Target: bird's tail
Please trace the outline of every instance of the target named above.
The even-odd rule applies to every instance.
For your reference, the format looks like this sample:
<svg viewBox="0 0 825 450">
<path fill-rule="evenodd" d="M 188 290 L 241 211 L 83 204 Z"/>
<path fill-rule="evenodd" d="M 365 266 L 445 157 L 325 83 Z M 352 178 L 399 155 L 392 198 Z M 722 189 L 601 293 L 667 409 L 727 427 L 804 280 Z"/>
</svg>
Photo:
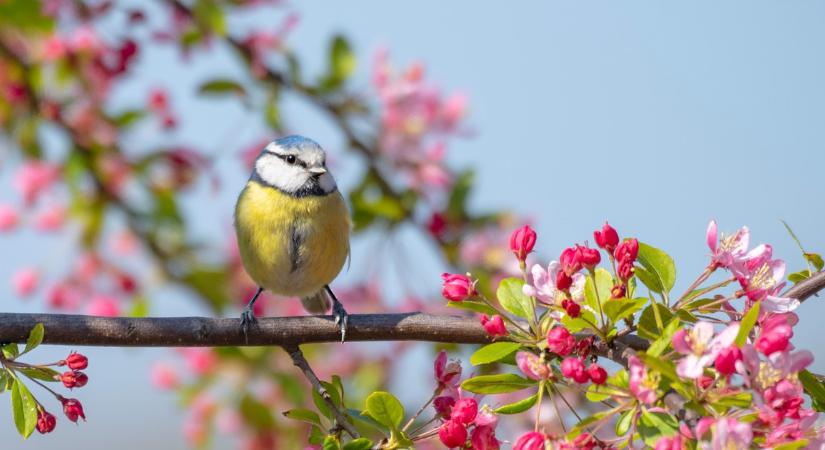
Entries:
<svg viewBox="0 0 825 450">
<path fill-rule="evenodd" d="M 323 288 L 311 296 L 301 298 L 301 303 L 307 312 L 318 315 L 325 314 L 329 311 L 332 305 L 332 301 L 327 292 Z"/>
</svg>

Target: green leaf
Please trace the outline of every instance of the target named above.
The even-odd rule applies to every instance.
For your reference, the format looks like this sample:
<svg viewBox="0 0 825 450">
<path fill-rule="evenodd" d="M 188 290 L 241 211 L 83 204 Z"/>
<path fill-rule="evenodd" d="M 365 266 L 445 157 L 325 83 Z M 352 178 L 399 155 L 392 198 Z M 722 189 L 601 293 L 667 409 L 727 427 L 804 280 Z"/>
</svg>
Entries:
<svg viewBox="0 0 825 450">
<path fill-rule="evenodd" d="M 42 323 L 37 323 L 30 332 L 27 341 L 25 348 L 22 354 L 24 354 L 34 349 L 42 343 L 44 336 L 44 327 Z"/>
<path fill-rule="evenodd" d="M 467 199 L 471 191 L 475 178 L 475 171 L 467 169 L 459 173 L 455 180 L 447 202 L 447 208 L 446 210 L 451 217 L 465 217 L 467 208 Z"/>
<path fill-rule="evenodd" d="M 538 384 L 537 381 L 530 380 L 514 374 L 506 373 L 507 374 L 482 375 L 467 379 L 461 383 L 461 387 L 465 390 L 479 394 L 495 394 L 519 391 Z"/>
<path fill-rule="evenodd" d="M 662 293 L 664 289 L 657 275 L 654 274 L 643 267 L 639 266 L 635 266 L 634 271 L 634 275 L 646 286 L 652 291 L 658 293 Z"/>
<path fill-rule="evenodd" d="M 324 417 L 328 418 L 332 418 L 332 413 L 328 405 L 321 395 L 317 390 L 313 389 L 312 392 L 312 396 L 313 402 L 316 408 Z"/>
<path fill-rule="evenodd" d="M 300 408 L 289 410 L 283 413 L 284 416 L 291 419 L 308 423 L 321 427 L 322 426 L 319 415 L 313 411 L 306 409 Z"/>
<path fill-rule="evenodd" d="M 322 447 L 323 450 L 341 450 L 340 440 L 334 435 L 329 435 L 325 437 Z"/>
<path fill-rule="evenodd" d="M 708 404 L 713 407 L 720 407 L 728 408 L 732 407 L 741 408 L 749 408 L 753 403 L 752 393 L 747 392 L 741 392 L 739 393 L 715 398 Z"/>
<path fill-rule="evenodd" d="M 196 0 L 192 7 L 193 13 L 197 21 L 209 28 L 214 33 L 222 36 L 226 34 L 226 20 L 223 10 L 216 0 Z"/>
<path fill-rule="evenodd" d="M 802 384 L 805 391 L 810 397 L 812 401 L 812 405 L 816 410 L 821 412 L 825 411 L 825 384 L 807 370 L 803 370 L 798 373 L 798 377 Z"/>
<path fill-rule="evenodd" d="M 251 425 L 258 430 L 268 430 L 272 428 L 274 424 L 274 419 L 268 407 L 249 394 L 245 394 L 242 398 L 240 402 L 239 408 L 241 415 L 245 420 L 245 422 Z"/>
<path fill-rule="evenodd" d="M 630 316 L 641 309 L 648 302 L 648 298 L 636 298 L 634 299 L 612 299 L 604 302 L 604 311 L 613 323 L 617 323 L 626 317 Z"/>
<path fill-rule="evenodd" d="M 616 427 L 615 428 L 617 436 L 622 436 L 626 434 L 631 426 L 632 420 L 635 415 L 636 408 L 629 410 L 622 413 L 616 423 Z"/>
<path fill-rule="evenodd" d="M 19 433 L 24 439 L 29 437 L 36 427 L 37 421 L 37 403 L 29 390 L 22 382 L 15 380 L 11 389 L 11 398 L 14 421 L 17 429 Z"/>
<path fill-rule="evenodd" d="M 22 373 L 31 378 L 50 382 L 54 382 L 59 381 L 60 373 L 52 369 L 45 367 L 28 367 L 17 369 Z"/>
<path fill-rule="evenodd" d="M 811 273 L 809 269 L 804 269 L 797 272 L 792 273 L 787 276 L 788 280 L 795 284 L 805 280 L 811 276 Z"/>
<path fill-rule="evenodd" d="M 679 329 L 681 322 L 679 318 L 673 318 L 668 324 L 660 337 L 651 344 L 645 354 L 656 357 L 661 355 L 667 348 L 670 344 L 675 332 Z"/>
<path fill-rule="evenodd" d="M 588 310 L 582 310 L 579 318 L 572 318 L 566 314 L 562 319 L 561 322 L 569 332 L 574 333 L 587 329 L 593 329 L 591 323 L 595 324 L 596 322 L 595 314 Z"/>
<path fill-rule="evenodd" d="M 369 395 L 366 400 L 366 412 L 376 421 L 392 430 L 397 430 L 401 423 L 404 417 L 404 408 L 398 399 L 388 392 L 378 391 Z"/>
<path fill-rule="evenodd" d="M 521 344 L 514 342 L 496 342 L 484 346 L 474 352 L 470 359 L 472 365 L 477 365 L 491 363 L 502 359 L 511 354 L 520 348 Z"/>
<path fill-rule="evenodd" d="M 344 445 L 343 450 L 367 450 L 372 449 L 373 443 L 370 439 L 366 438 L 359 438 L 351 441 Z"/>
<path fill-rule="evenodd" d="M 814 266 L 814 268 L 818 271 L 822 270 L 825 265 L 825 261 L 824 261 L 820 254 L 814 253 L 809 253 L 805 252 L 807 253 L 803 253 L 804 258 L 810 263 Z"/>
<path fill-rule="evenodd" d="M 9 343 L 2 347 L 2 352 L 4 357 L 8 359 L 13 359 L 19 356 L 19 349 L 17 343 Z"/>
<path fill-rule="evenodd" d="M 200 94 L 209 95 L 216 95 L 233 94 L 242 97 L 246 97 L 247 94 L 245 89 L 242 85 L 235 81 L 227 79 L 215 79 L 204 82 L 199 86 L 198 91 Z"/>
<path fill-rule="evenodd" d="M 495 309 L 484 303 L 470 300 L 465 300 L 460 302 L 455 302 L 451 301 L 447 302 L 447 306 L 453 308 L 467 310 L 483 314 L 486 314 L 491 317 L 498 314 L 498 313 Z"/>
<path fill-rule="evenodd" d="M 333 90 L 341 86 L 354 71 L 356 66 L 356 57 L 345 37 L 341 35 L 336 35 L 333 39 L 329 49 L 328 59 L 329 59 L 327 72 L 320 84 L 320 89 L 327 91 Z"/>
<path fill-rule="evenodd" d="M 595 277 L 587 276 L 585 282 L 585 286 L 584 290 L 585 296 L 585 303 L 595 311 L 599 311 L 600 306 L 599 301 L 603 304 L 610 299 L 613 283 L 613 279 L 609 272 L 602 268 L 595 269 Z M 595 279 L 595 287 L 594 284 L 594 277 Z"/>
<path fill-rule="evenodd" d="M 146 116 L 146 112 L 142 110 L 127 110 L 113 117 L 112 120 L 118 128 L 126 128 L 134 124 Z"/>
<path fill-rule="evenodd" d="M 528 410 L 533 407 L 536 403 L 538 398 L 538 393 L 526 398 L 509 404 L 503 405 L 495 409 L 494 412 L 498 414 L 516 414 L 524 412 Z"/>
<path fill-rule="evenodd" d="M 530 298 L 522 292 L 522 287 L 524 284 L 523 280 L 513 277 L 502 280 L 497 289 L 497 298 L 502 307 L 507 311 L 517 316 L 525 319 L 529 319 L 533 317 L 533 313 L 534 307 Z"/>
<path fill-rule="evenodd" d="M 671 436 L 677 432 L 679 425 L 677 420 L 669 414 L 661 412 L 651 412 L 646 410 L 641 413 L 641 418 L 638 425 L 638 431 L 647 445 L 654 445 L 659 438 L 666 436 Z"/>
<path fill-rule="evenodd" d="M 736 345 L 741 348 L 745 343 L 758 318 L 760 307 L 760 302 L 755 302 L 749 311 L 745 315 L 742 321 L 737 335 L 735 341 Z"/>
<path fill-rule="evenodd" d="M 658 325 L 654 311 L 654 307 L 661 319 L 662 324 L 666 324 L 670 322 L 674 315 L 668 308 L 658 303 L 651 303 L 642 313 L 638 322 L 638 332 L 639 336 L 653 342 L 660 337 L 664 331 L 663 328 Z"/>
<path fill-rule="evenodd" d="M 801 439 L 788 443 L 786 443 L 773 447 L 773 450 L 796 450 L 801 449 L 807 447 L 809 443 L 808 439 Z"/>
<path fill-rule="evenodd" d="M 655 275 L 666 292 L 670 291 L 675 283 L 676 277 L 676 272 L 675 265 L 672 259 L 668 254 L 661 250 L 641 242 L 639 242 L 638 261 L 650 274 Z"/>
</svg>

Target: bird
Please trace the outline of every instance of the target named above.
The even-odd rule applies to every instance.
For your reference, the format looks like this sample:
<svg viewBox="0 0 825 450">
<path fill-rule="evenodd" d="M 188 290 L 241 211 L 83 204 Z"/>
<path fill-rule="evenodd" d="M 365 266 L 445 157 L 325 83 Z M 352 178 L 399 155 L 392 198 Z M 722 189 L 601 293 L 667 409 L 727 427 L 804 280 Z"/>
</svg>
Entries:
<svg viewBox="0 0 825 450">
<path fill-rule="evenodd" d="M 339 326 L 342 343 L 346 337 L 348 314 L 329 286 L 349 259 L 351 222 L 348 208 L 326 163 L 326 153 L 318 143 L 306 137 L 293 135 L 277 139 L 265 146 L 256 158 L 250 178 L 237 199 L 234 215 L 234 224 L 240 257 L 245 270 L 258 287 L 240 317 L 244 336 L 256 320 L 252 307 L 264 289 L 279 296 L 299 297 L 306 310 L 314 314 L 324 314 L 332 307 L 335 323 Z"/>
</svg>

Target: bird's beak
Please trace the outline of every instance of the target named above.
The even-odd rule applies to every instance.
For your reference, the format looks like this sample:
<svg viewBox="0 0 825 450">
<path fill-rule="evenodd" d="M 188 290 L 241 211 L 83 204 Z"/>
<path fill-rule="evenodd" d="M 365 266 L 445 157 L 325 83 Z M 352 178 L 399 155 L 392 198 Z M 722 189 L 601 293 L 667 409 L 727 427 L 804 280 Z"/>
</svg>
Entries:
<svg viewBox="0 0 825 450">
<path fill-rule="evenodd" d="M 312 167 L 307 170 L 313 175 L 318 176 L 325 174 L 326 172 L 327 174 L 327 169 L 323 167 Z"/>
</svg>

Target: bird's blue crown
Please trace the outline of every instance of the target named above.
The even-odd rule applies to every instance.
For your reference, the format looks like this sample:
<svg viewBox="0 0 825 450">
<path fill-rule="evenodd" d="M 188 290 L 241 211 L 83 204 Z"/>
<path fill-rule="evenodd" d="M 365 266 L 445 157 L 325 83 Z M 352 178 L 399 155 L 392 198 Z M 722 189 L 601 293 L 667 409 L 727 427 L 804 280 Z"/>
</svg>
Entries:
<svg viewBox="0 0 825 450">
<path fill-rule="evenodd" d="M 313 149 L 322 150 L 321 146 L 313 140 L 299 135 L 292 135 L 280 138 L 274 141 L 274 144 L 286 150 L 299 150 L 297 151 Z"/>
</svg>

